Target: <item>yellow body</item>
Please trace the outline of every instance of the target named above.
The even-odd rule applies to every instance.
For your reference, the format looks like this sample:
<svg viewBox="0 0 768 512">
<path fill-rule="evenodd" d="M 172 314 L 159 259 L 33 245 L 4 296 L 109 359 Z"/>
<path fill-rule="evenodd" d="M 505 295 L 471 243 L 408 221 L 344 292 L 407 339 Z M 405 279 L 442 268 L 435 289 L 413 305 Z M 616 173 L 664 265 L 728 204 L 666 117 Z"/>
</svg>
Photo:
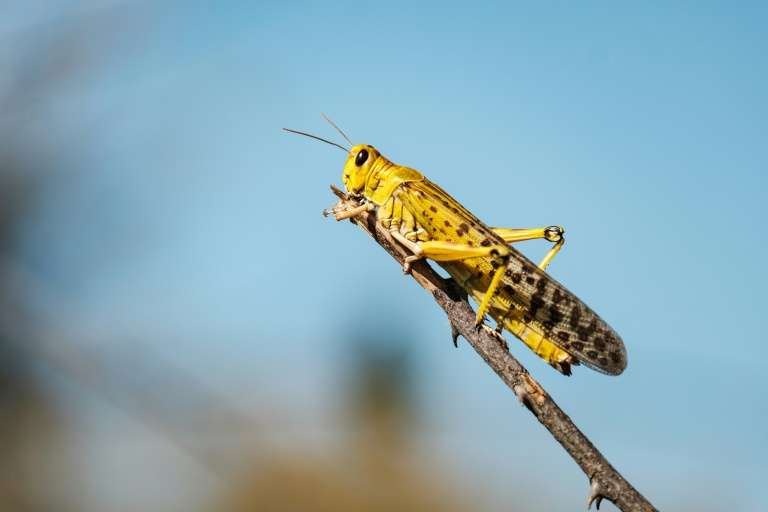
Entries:
<svg viewBox="0 0 768 512">
<path fill-rule="evenodd" d="M 537 354 L 561 372 L 570 374 L 570 365 L 581 363 L 608 374 L 620 374 L 626 365 L 626 353 L 621 338 L 593 311 L 543 270 L 562 244 L 562 239 L 538 267 L 511 246 L 511 242 L 535 238 L 549 238 L 548 229 L 524 230 L 488 227 L 447 193 L 416 170 L 393 164 L 370 145 L 357 145 L 351 149 L 344 167 L 342 179 L 349 194 L 364 198 L 366 204 L 359 209 L 375 210 L 377 218 L 405 248 L 414 254 L 408 259 L 430 258 L 440 265 L 479 303 L 478 322 L 487 313 L 498 323 L 520 339 Z M 350 217 L 358 212 L 351 212 L 341 217 Z"/>
</svg>

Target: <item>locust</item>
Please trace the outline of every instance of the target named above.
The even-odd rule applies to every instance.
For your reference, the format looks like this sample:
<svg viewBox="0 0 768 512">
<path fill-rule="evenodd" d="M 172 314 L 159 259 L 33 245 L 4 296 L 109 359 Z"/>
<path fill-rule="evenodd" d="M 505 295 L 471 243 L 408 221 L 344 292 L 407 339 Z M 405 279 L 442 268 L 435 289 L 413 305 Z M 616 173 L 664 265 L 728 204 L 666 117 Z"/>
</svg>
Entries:
<svg viewBox="0 0 768 512">
<path fill-rule="evenodd" d="M 351 219 L 365 212 L 371 212 L 406 254 L 403 270 L 407 273 L 414 261 L 429 259 L 440 265 L 467 294 L 477 302 L 476 325 L 482 327 L 487 314 L 496 322 L 496 333 L 506 329 L 518 338 L 536 354 L 562 374 L 570 375 L 572 366 L 581 364 L 608 375 L 619 375 L 627 366 L 627 354 L 621 337 L 592 309 L 545 271 L 565 242 L 564 229 L 558 225 L 526 229 L 488 226 L 444 190 L 415 169 L 393 163 L 370 144 L 354 144 L 330 119 L 322 115 L 352 146 L 349 150 L 338 143 L 304 132 L 285 128 L 286 131 L 310 137 L 341 148 L 347 155 L 342 172 L 342 182 L 349 197 L 357 199 L 360 206 L 346 207 L 343 202 L 323 213 L 334 215 L 337 220 Z M 553 244 L 542 260 L 536 265 L 512 245 L 519 242 L 541 238 Z"/>
</svg>

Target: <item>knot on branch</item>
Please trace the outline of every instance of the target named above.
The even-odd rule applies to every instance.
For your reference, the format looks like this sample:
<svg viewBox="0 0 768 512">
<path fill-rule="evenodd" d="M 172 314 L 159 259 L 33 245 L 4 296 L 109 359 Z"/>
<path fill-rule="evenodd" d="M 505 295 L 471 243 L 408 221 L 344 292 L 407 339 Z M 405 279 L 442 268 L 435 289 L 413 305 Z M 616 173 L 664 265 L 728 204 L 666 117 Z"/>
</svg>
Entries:
<svg viewBox="0 0 768 512">
<path fill-rule="evenodd" d="M 522 404 L 527 405 L 526 400 L 539 406 L 543 405 L 546 401 L 547 395 L 541 386 L 527 373 L 522 373 L 519 383 L 513 386 L 513 390 Z"/>
</svg>

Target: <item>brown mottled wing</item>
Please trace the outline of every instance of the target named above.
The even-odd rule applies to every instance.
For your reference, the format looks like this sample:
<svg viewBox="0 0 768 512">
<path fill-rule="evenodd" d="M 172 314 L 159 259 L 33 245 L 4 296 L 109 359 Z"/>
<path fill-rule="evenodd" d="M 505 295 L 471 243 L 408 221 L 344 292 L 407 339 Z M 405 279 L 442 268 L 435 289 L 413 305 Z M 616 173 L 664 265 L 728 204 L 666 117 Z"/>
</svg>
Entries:
<svg viewBox="0 0 768 512">
<path fill-rule="evenodd" d="M 613 375 L 621 373 L 626 366 L 627 358 L 623 342 L 619 335 L 590 308 L 562 285 L 539 268 L 512 246 L 510 260 L 496 299 L 522 313 L 521 322 L 576 358 L 582 363 L 596 370 Z M 507 244 L 487 226 L 436 184 L 426 179 L 420 181 L 404 183 L 399 199 L 415 216 L 419 225 L 429 232 L 430 238 L 461 243 L 486 245 Z M 459 262 L 441 264 L 461 285 L 486 290 L 493 271 L 490 258 L 475 258 Z"/>
<path fill-rule="evenodd" d="M 621 337 L 588 306 L 562 285 L 513 248 L 508 266 L 502 281 L 508 287 L 501 286 L 511 301 L 524 306 L 525 315 L 522 321 L 538 326 L 547 339 L 575 357 L 582 363 L 596 370 L 613 375 L 619 374 L 625 369 L 627 362 L 627 354 Z"/>
</svg>

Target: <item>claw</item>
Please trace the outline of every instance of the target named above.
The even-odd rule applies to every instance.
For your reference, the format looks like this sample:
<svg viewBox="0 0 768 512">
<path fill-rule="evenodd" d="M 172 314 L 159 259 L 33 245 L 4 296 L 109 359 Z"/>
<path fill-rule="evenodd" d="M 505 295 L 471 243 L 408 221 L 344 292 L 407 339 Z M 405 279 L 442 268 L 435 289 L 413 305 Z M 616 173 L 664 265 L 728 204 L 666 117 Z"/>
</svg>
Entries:
<svg viewBox="0 0 768 512">
<path fill-rule="evenodd" d="M 418 255 L 411 255 L 404 258 L 403 269 L 404 274 L 411 274 L 411 266 L 414 262 L 422 260 L 424 256 Z"/>
<path fill-rule="evenodd" d="M 344 200 L 340 199 L 338 203 L 332 207 L 324 209 L 322 212 L 323 217 L 327 217 L 333 215 L 335 215 L 341 211 L 343 211 L 345 208 Z"/>
</svg>

